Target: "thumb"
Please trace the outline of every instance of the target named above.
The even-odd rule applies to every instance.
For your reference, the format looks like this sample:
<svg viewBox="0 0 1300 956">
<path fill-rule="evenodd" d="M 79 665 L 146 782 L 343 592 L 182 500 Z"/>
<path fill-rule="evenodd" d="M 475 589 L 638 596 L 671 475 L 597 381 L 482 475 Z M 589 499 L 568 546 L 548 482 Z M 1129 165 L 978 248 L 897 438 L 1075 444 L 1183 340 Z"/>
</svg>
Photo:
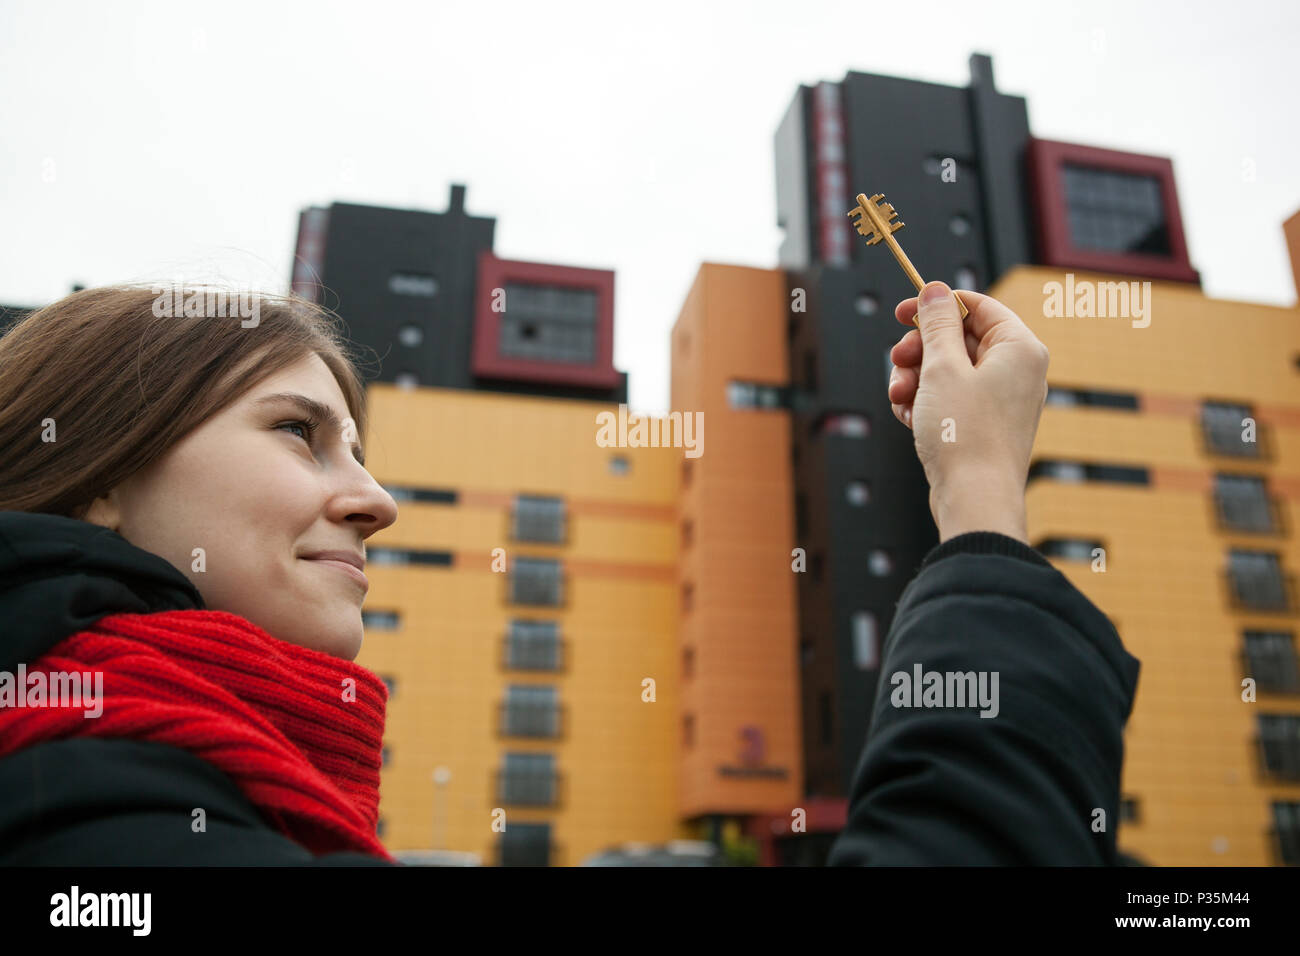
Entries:
<svg viewBox="0 0 1300 956">
<path fill-rule="evenodd" d="M 965 330 L 954 295 L 949 287 L 941 281 L 933 281 L 925 285 L 918 297 L 919 306 L 917 317 L 925 355 L 932 358 L 943 357 L 954 360 L 959 358 L 969 363 L 965 342 Z"/>
</svg>

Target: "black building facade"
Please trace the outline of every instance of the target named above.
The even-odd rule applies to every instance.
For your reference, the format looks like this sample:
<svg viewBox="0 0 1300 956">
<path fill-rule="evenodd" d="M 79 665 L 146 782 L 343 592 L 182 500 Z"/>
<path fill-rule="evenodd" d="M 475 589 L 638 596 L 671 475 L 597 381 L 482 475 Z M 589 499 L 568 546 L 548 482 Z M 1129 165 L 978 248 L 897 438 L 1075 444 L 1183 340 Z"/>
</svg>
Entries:
<svg viewBox="0 0 1300 956">
<path fill-rule="evenodd" d="M 996 92 L 989 57 L 971 57 L 972 84 L 967 89 L 850 71 L 842 82 L 799 88 L 775 136 L 779 225 L 786 231 L 779 259 L 788 276 L 794 484 L 797 545 L 806 549 L 809 570 L 799 576 L 799 618 L 804 665 L 803 715 L 806 786 L 810 797 L 845 797 L 863 748 L 880 678 L 880 652 L 902 590 L 938 537 L 929 509 L 929 488 L 909 430 L 894 418 L 887 397 L 891 347 L 907 332 L 893 317 L 894 305 L 916 292 L 884 244 L 868 247 L 848 218 L 858 193 L 883 193 L 907 226 L 894 235 L 923 276 L 979 291 L 1012 265 L 1035 261 L 1024 166 L 1029 131 L 1025 99 Z"/>
<path fill-rule="evenodd" d="M 509 362 L 506 354 L 528 351 L 519 335 L 533 336 L 544 347 L 562 325 L 562 337 L 591 316 L 536 315 L 521 324 L 511 312 L 495 312 L 489 302 L 493 289 L 483 287 L 482 279 L 511 275 L 492 254 L 495 219 L 466 214 L 464 185 L 452 185 L 448 211 L 439 213 L 342 203 L 302 211 L 293 271 L 293 291 L 335 311 L 345 320 L 351 340 L 378 355 L 378 373 L 373 380 L 401 385 L 500 391 L 522 394 L 626 402 L 627 375 L 612 370 L 612 274 L 607 279 L 606 314 L 610 343 L 600 383 L 556 349 L 554 361 Z M 596 272 L 535 264 L 512 264 L 525 268 L 532 282 L 516 286 L 516 312 L 540 298 L 555 303 L 576 302 L 590 313 L 590 304 L 566 290 L 585 287 L 572 273 Z M 485 355 L 483 339 L 492 340 L 491 355 Z M 532 349 L 545 357 L 545 347 Z"/>
</svg>

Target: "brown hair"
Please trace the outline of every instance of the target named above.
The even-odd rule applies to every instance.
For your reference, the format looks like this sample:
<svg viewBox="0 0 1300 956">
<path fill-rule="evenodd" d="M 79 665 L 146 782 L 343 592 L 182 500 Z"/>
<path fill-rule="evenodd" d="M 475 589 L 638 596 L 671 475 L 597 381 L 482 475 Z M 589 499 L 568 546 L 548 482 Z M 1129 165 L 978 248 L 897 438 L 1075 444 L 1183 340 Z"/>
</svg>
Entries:
<svg viewBox="0 0 1300 956">
<path fill-rule="evenodd" d="M 235 306 L 241 294 L 208 286 L 183 286 L 185 302 L 207 302 L 206 315 L 183 316 L 180 287 L 163 290 L 176 309 L 158 308 L 159 286 L 121 285 L 78 291 L 15 322 L 0 339 L 0 509 L 82 518 L 94 499 L 163 455 L 175 443 L 269 375 L 313 354 L 320 356 L 338 381 L 360 439 L 367 433 L 366 397 L 353 352 L 337 315 L 302 298 L 259 293 L 243 300 L 246 305 L 256 302 L 256 324 L 246 328 Z M 43 440 L 49 418 L 54 422 L 56 441 Z M 229 300 L 231 307 L 212 309 L 210 304 Z"/>
</svg>

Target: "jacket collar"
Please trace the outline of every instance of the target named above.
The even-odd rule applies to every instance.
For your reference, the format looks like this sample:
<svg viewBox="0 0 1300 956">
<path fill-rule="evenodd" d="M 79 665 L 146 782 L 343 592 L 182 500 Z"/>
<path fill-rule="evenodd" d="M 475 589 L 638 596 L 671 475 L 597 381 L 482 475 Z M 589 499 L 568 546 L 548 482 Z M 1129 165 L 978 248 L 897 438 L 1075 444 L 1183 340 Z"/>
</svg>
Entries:
<svg viewBox="0 0 1300 956">
<path fill-rule="evenodd" d="M 189 579 L 164 558 L 133 545 L 115 531 L 84 521 L 63 516 L 0 510 L 0 671 L 14 672 L 18 663 L 29 663 L 64 638 L 86 628 L 107 614 L 205 609 L 201 594 Z"/>
</svg>

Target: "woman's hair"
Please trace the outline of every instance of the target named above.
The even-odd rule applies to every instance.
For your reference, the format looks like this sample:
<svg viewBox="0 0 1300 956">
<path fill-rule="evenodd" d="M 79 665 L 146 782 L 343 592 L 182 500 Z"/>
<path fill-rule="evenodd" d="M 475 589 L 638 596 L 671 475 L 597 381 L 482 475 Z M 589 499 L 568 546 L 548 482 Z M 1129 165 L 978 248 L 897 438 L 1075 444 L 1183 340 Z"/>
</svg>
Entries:
<svg viewBox="0 0 1300 956">
<path fill-rule="evenodd" d="M 83 518 L 93 500 L 160 457 L 188 433 L 270 375 L 316 353 L 325 362 L 339 384 L 360 439 L 366 434 L 366 397 L 353 352 L 337 315 L 299 297 L 230 292 L 205 285 L 159 290 L 159 286 L 118 285 L 76 292 L 15 322 L 0 339 L 0 509 Z M 207 303 L 184 316 L 184 303 Z"/>
</svg>

